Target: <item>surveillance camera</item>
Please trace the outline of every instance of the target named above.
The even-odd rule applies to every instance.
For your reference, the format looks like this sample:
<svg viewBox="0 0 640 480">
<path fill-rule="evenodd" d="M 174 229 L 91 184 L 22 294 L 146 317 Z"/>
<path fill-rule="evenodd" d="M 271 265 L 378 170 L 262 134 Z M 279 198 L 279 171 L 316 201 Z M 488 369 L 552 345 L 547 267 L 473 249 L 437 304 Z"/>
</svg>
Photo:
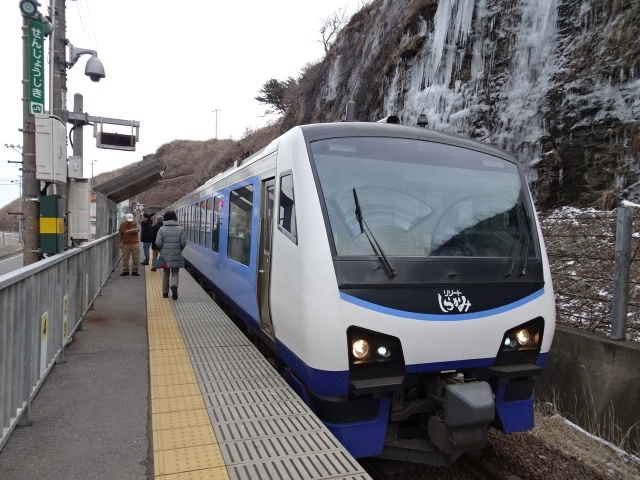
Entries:
<svg viewBox="0 0 640 480">
<path fill-rule="evenodd" d="M 94 82 L 99 82 L 100 80 L 100 79 L 104 78 L 104 74 L 94 73 L 88 73 L 87 76 Z"/>
<path fill-rule="evenodd" d="M 94 82 L 98 82 L 100 79 L 105 78 L 105 71 L 102 62 L 94 54 L 87 62 L 85 69 L 85 74 Z"/>
</svg>

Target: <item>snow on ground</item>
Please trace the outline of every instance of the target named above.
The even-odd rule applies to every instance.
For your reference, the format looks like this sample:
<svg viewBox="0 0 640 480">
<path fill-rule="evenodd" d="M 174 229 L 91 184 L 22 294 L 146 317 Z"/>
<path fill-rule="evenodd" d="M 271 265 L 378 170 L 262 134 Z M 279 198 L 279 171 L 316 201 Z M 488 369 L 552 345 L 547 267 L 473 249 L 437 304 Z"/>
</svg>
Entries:
<svg viewBox="0 0 640 480">
<path fill-rule="evenodd" d="M 539 214 L 545 242 L 551 265 L 553 283 L 556 297 L 557 324 L 588 330 L 610 337 L 611 329 L 616 235 L 617 211 L 601 211 L 593 209 L 579 209 L 571 207 L 566 207 L 553 211 Z M 626 204 L 623 206 L 634 207 L 634 225 L 631 243 L 631 256 L 627 319 L 626 324 L 626 340 L 640 342 L 640 265 L 639 259 L 640 237 L 638 230 L 640 223 L 640 212 L 636 204 Z"/>
</svg>

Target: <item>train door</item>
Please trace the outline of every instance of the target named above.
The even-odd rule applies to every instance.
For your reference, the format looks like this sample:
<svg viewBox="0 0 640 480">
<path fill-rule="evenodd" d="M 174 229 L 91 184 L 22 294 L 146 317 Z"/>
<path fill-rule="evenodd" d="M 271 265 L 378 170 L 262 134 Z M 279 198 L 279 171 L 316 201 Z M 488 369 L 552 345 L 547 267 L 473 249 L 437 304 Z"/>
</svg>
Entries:
<svg viewBox="0 0 640 480">
<path fill-rule="evenodd" d="M 270 275 L 270 265 L 273 227 L 275 188 L 275 180 L 273 178 L 263 181 L 261 192 L 260 226 L 257 287 L 258 305 L 262 330 L 271 340 L 275 340 L 275 334 L 270 313 L 269 295 Z"/>
</svg>

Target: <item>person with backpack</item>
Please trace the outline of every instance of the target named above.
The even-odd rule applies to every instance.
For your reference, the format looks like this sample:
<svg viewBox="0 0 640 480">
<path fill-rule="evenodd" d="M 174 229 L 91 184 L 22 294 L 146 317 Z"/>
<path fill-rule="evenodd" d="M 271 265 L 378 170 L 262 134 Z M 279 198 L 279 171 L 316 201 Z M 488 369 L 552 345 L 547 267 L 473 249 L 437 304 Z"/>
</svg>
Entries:
<svg viewBox="0 0 640 480">
<path fill-rule="evenodd" d="M 163 225 L 158 231 L 155 242 L 160 251 L 166 265 L 163 271 L 162 293 L 164 298 L 167 298 L 170 288 L 174 300 L 178 300 L 179 269 L 184 267 L 185 263 L 182 251 L 186 245 L 186 235 L 184 229 L 178 224 L 176 211 L 170 210 L 163 215 L 164 219 Z"/>
</svg>

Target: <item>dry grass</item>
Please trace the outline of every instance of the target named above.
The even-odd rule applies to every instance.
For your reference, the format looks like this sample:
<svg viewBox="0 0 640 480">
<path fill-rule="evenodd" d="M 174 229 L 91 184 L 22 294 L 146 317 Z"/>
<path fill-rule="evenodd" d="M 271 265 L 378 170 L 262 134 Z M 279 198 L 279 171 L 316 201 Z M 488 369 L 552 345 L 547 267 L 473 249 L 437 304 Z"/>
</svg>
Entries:
<svg viewBox="0 0 640 480">
<path fill-rule="evenodd" d="M 640 458 L 629 454 L 620 448 L 591 435 L 562 417 L 553 403 L 545 402 L 537 405 L 536 411 L 535 428 L 529 432 L 551 450 L 561 453 L 567 457 L 578 459 L 586 465 L 599 472 L 606 478 L 630 480 L 640 480 Z M 620 438 L 622 442 L 625 442 L 624 438 Z M 622 437 L 628 437 L 628 433 Z"/>
</svg>

